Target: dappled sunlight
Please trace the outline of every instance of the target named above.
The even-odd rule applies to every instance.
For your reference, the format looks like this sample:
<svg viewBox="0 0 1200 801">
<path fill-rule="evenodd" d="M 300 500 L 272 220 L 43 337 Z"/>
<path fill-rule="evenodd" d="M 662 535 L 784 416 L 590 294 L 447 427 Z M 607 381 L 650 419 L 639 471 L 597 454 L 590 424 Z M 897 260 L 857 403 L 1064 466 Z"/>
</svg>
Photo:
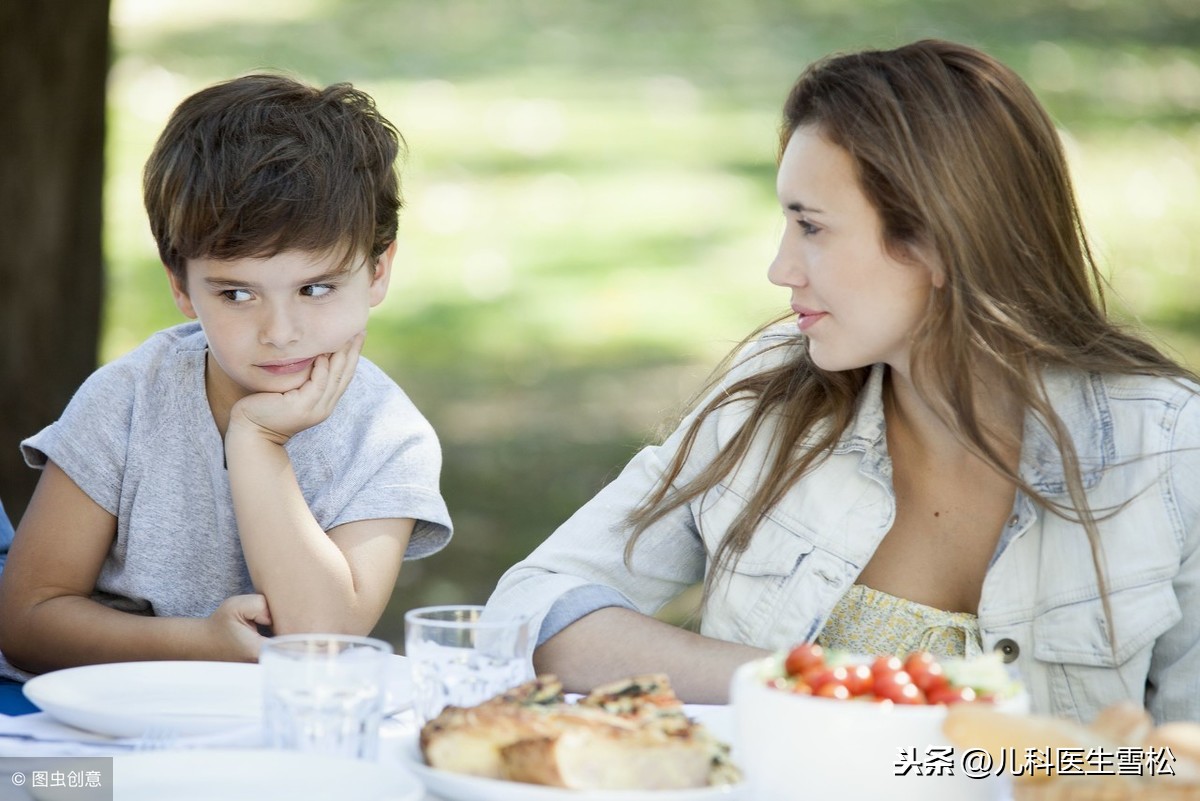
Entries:
<svg viewBox="0 0 1200 801">
<path fill-rule="evenodd" d="M 476 204 L 477 193 L 475 185 L 464 181 L 440 183 L 421 188 L 413 194 L 410 204 L 415 202 L 415 208 L 409 213 L 416 223 L 432 234 L 445 235 L 457 234 L 467 229 L 473 222 L 477 225 L 492 213 L 491 204 Z"/>
<path fill-rule="evenodd" d="M 530 158 L 542 157 L 552 153 L 560 147 L 568 133 L 566 120 L 561 105 L 556 101 L 548 99 L 522 99 L 500 99 L 485 110 L 484 121 L 485 131 L 491 140 L 500 146 Z"/>
<path fill-rule="evenodd" d="M 137 34 L 158 35 L 173 30 L 184 30 L 200 25 L 207 25 L 219 21 L 275 21 L 306 18 L 326 4 L 327 0 L 229 0 L 204 0 L 200 2 L 164 2 L 160 0 L 111 0 L 110 20 L 118 36 L 129 36 Z"/>
<path fill-rule="evenodd" d="M 173 106 L 202 85 L 259 69 L 280 70 L 320 84 L 349 80 L 372 94 L 409 144 L 402 175 L 405 200 L 391 292 L 372 315 L 364 353 L 395 377 L 434 423 L 446 448 L 444 490 L 459 527 L 448 553 L 406 566 L 383 632 L 396 630 L 397 612 L 417 603 L 484 599 L 498 575 L 585 500 L 699 388 L 710 369 L 746 332 L 786 309 L 786 293 L 765 280 L 781 226 L 774 185 L 779 105 L 805 63 L 829 51 L 936 36 L 976 43 L 1013 65 L 1043 98 L 1064 137 L 1085 220 L 1121 314 L 1152 324 L 1167 347 L 1200 364 L 1200 4 L 1190 0 L 1079 0 L 986 4 L 963 0 L 860 0 L 856 2 L 695 0 L 685 13 L 660 3 L 443 0 L 113 0 L 114 61 L 110 79 L 104 238 L 108 270 L 102 357 L 110 360 L 181 317 L 172 303 L 141 208 L 140 169 Z"/>
<path fill-rule="evenodd" d="M 498 249 L 481 249 L 468 254 L 463 265 L 461 280 L 463 291 L 475 300 L 486 301 L 496 300 L 509 293 L 513 285 L 513 279 L 511 261 L 507 253 Z"/>
</svg>

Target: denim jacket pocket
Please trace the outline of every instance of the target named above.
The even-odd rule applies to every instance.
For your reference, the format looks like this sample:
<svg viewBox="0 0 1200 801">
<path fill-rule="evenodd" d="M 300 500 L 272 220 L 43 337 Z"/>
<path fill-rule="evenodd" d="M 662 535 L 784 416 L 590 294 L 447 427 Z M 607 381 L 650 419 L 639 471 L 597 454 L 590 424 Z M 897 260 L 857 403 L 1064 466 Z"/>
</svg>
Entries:
<svg viewBox="0 0 1200 801">
<path fill-rule="evenodd" d="M 756 529 L 746 549 L 718 578 L 704 614 L 704 634 L 733 641 L 758 643 L 781 615 L 786 616 L 793 611 L 781 601 L 787 596 L 789 586 L 814 547 L 812 540 L 766 516 Z M 706 513 L 705 525 L 712 536 L 725 533 L 735 517 L 740 499 L 735 493 L 727 492 Z M 716 550 L 716 540 L 705 539 L 710 553 Z"/>
<path fill-rule="evenodd" d="M 749 577 L 792 576 L 801 560 L 814 549 L 814 543 L 767 517 L 754 533 L 750 543 L 732 568 L 733 572 Z"/>
<path fill-rule="evenodd" d="M 1098 597 L 1054 607 L 1037 616 L 1033 623 L 1033 650 L 1039 669 L 1046 671 L 1052 707 L 1055 713 L 1086 719 L 1115 698 L 1131 698 L 1142 703 L 1154 642 L 1183 617 L 1170 580 L 1161 580 L 1111 592 L 1109 598 L 1114 620 L 1115 647 L 1110 639 L 1102 602 Z"/>
</svg>

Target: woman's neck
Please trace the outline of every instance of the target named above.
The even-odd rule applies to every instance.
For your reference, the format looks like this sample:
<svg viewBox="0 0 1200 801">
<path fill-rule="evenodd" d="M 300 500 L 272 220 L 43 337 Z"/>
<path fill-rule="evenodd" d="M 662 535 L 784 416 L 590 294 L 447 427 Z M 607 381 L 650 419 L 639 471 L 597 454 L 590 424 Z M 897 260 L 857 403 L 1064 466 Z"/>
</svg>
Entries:
<svg viewBox="0 0 1200 801">
<path fill-rule="evenodd" d="M 953 403 L 948 399 L 928 401 L 919 394 L 910 376 L 888 366 L 883 389 L 884 414 L 887 426 L 889 445 L 908 448 L 911 455 L 920 455 L 943 464 L 979 458 L 978 449 L 966 441 L 953 423 L 955 415 Z M 1023 420 L 1023 411 L 1015 399 L 997 390 L 999 383 L 978 381 L 973 382 L 974 407 L 980 430 L 984 433 L 986 444 L 1015 471 L 1019 458 Z"/>
</svg>

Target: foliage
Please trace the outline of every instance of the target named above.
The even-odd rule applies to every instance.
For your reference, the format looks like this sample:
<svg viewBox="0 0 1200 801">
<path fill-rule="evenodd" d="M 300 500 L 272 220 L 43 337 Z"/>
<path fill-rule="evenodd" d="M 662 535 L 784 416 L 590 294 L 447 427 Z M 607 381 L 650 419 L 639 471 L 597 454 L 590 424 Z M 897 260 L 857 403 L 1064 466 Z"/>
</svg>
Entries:
<svg viewBox="0 0 1200 801">
<path fill-rule="evenodd" d="M 1013 0 L 1000 4 L 953 0 L 691 0 L 441 0 L 207 0 L 114 0 L 115 60 L 111 77 L 106 249 L 109 268 L 103 357 L 114 358 L 158 328 L 178 321 L 144 223 L 138 185 L 140 167 L 173 104 L 206 83 L 259 69 L 281 70 L 320 83 L 349 80 L 372 93 L 409 142 L 398 281 L 372 321 L 366 353 L 396 378 L 432 420 L 445 447 L 444 491 L 457 523 L 456 539 L 445 553 L 407 566 L 380 636 L 401 640 L 400 610 L 417 604 L 484 600 L 498 576 L 603 484 L 699 386 L 720 355 L 758 323 L 785 308 L 786 296 L 764 280 L 780 224 L 773 182 L 778 104 L 802 66 L 829 51 L 939 36 L 981 45 L 1026 75 L 1059 121 L 1070 145 L 1083 208 L 1119 294 L 1117 312 L 1147 322 L 1192 365 L 1200 364 L 1200 313 L 1192 300 L 1200 289 L 1200 6 L 1189 0 Z"/>
</svg>

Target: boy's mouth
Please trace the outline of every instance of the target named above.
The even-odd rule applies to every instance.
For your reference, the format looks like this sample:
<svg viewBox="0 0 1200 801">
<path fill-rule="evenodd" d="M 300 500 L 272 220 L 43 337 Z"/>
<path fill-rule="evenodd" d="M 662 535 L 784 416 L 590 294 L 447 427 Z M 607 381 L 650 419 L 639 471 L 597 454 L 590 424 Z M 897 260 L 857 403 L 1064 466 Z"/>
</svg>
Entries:
<svg viewBox="0 0 1200 801">
<path fill-rule="evenodd" d="M 316 357 L 309 357 L 302 359 L 273 361 L 271 362 L 261 363 L 256 366 L 268 373 L 274 375 L 286 375 L 293 374 L 305 371 L 309 369 Z"/>
</svg>

